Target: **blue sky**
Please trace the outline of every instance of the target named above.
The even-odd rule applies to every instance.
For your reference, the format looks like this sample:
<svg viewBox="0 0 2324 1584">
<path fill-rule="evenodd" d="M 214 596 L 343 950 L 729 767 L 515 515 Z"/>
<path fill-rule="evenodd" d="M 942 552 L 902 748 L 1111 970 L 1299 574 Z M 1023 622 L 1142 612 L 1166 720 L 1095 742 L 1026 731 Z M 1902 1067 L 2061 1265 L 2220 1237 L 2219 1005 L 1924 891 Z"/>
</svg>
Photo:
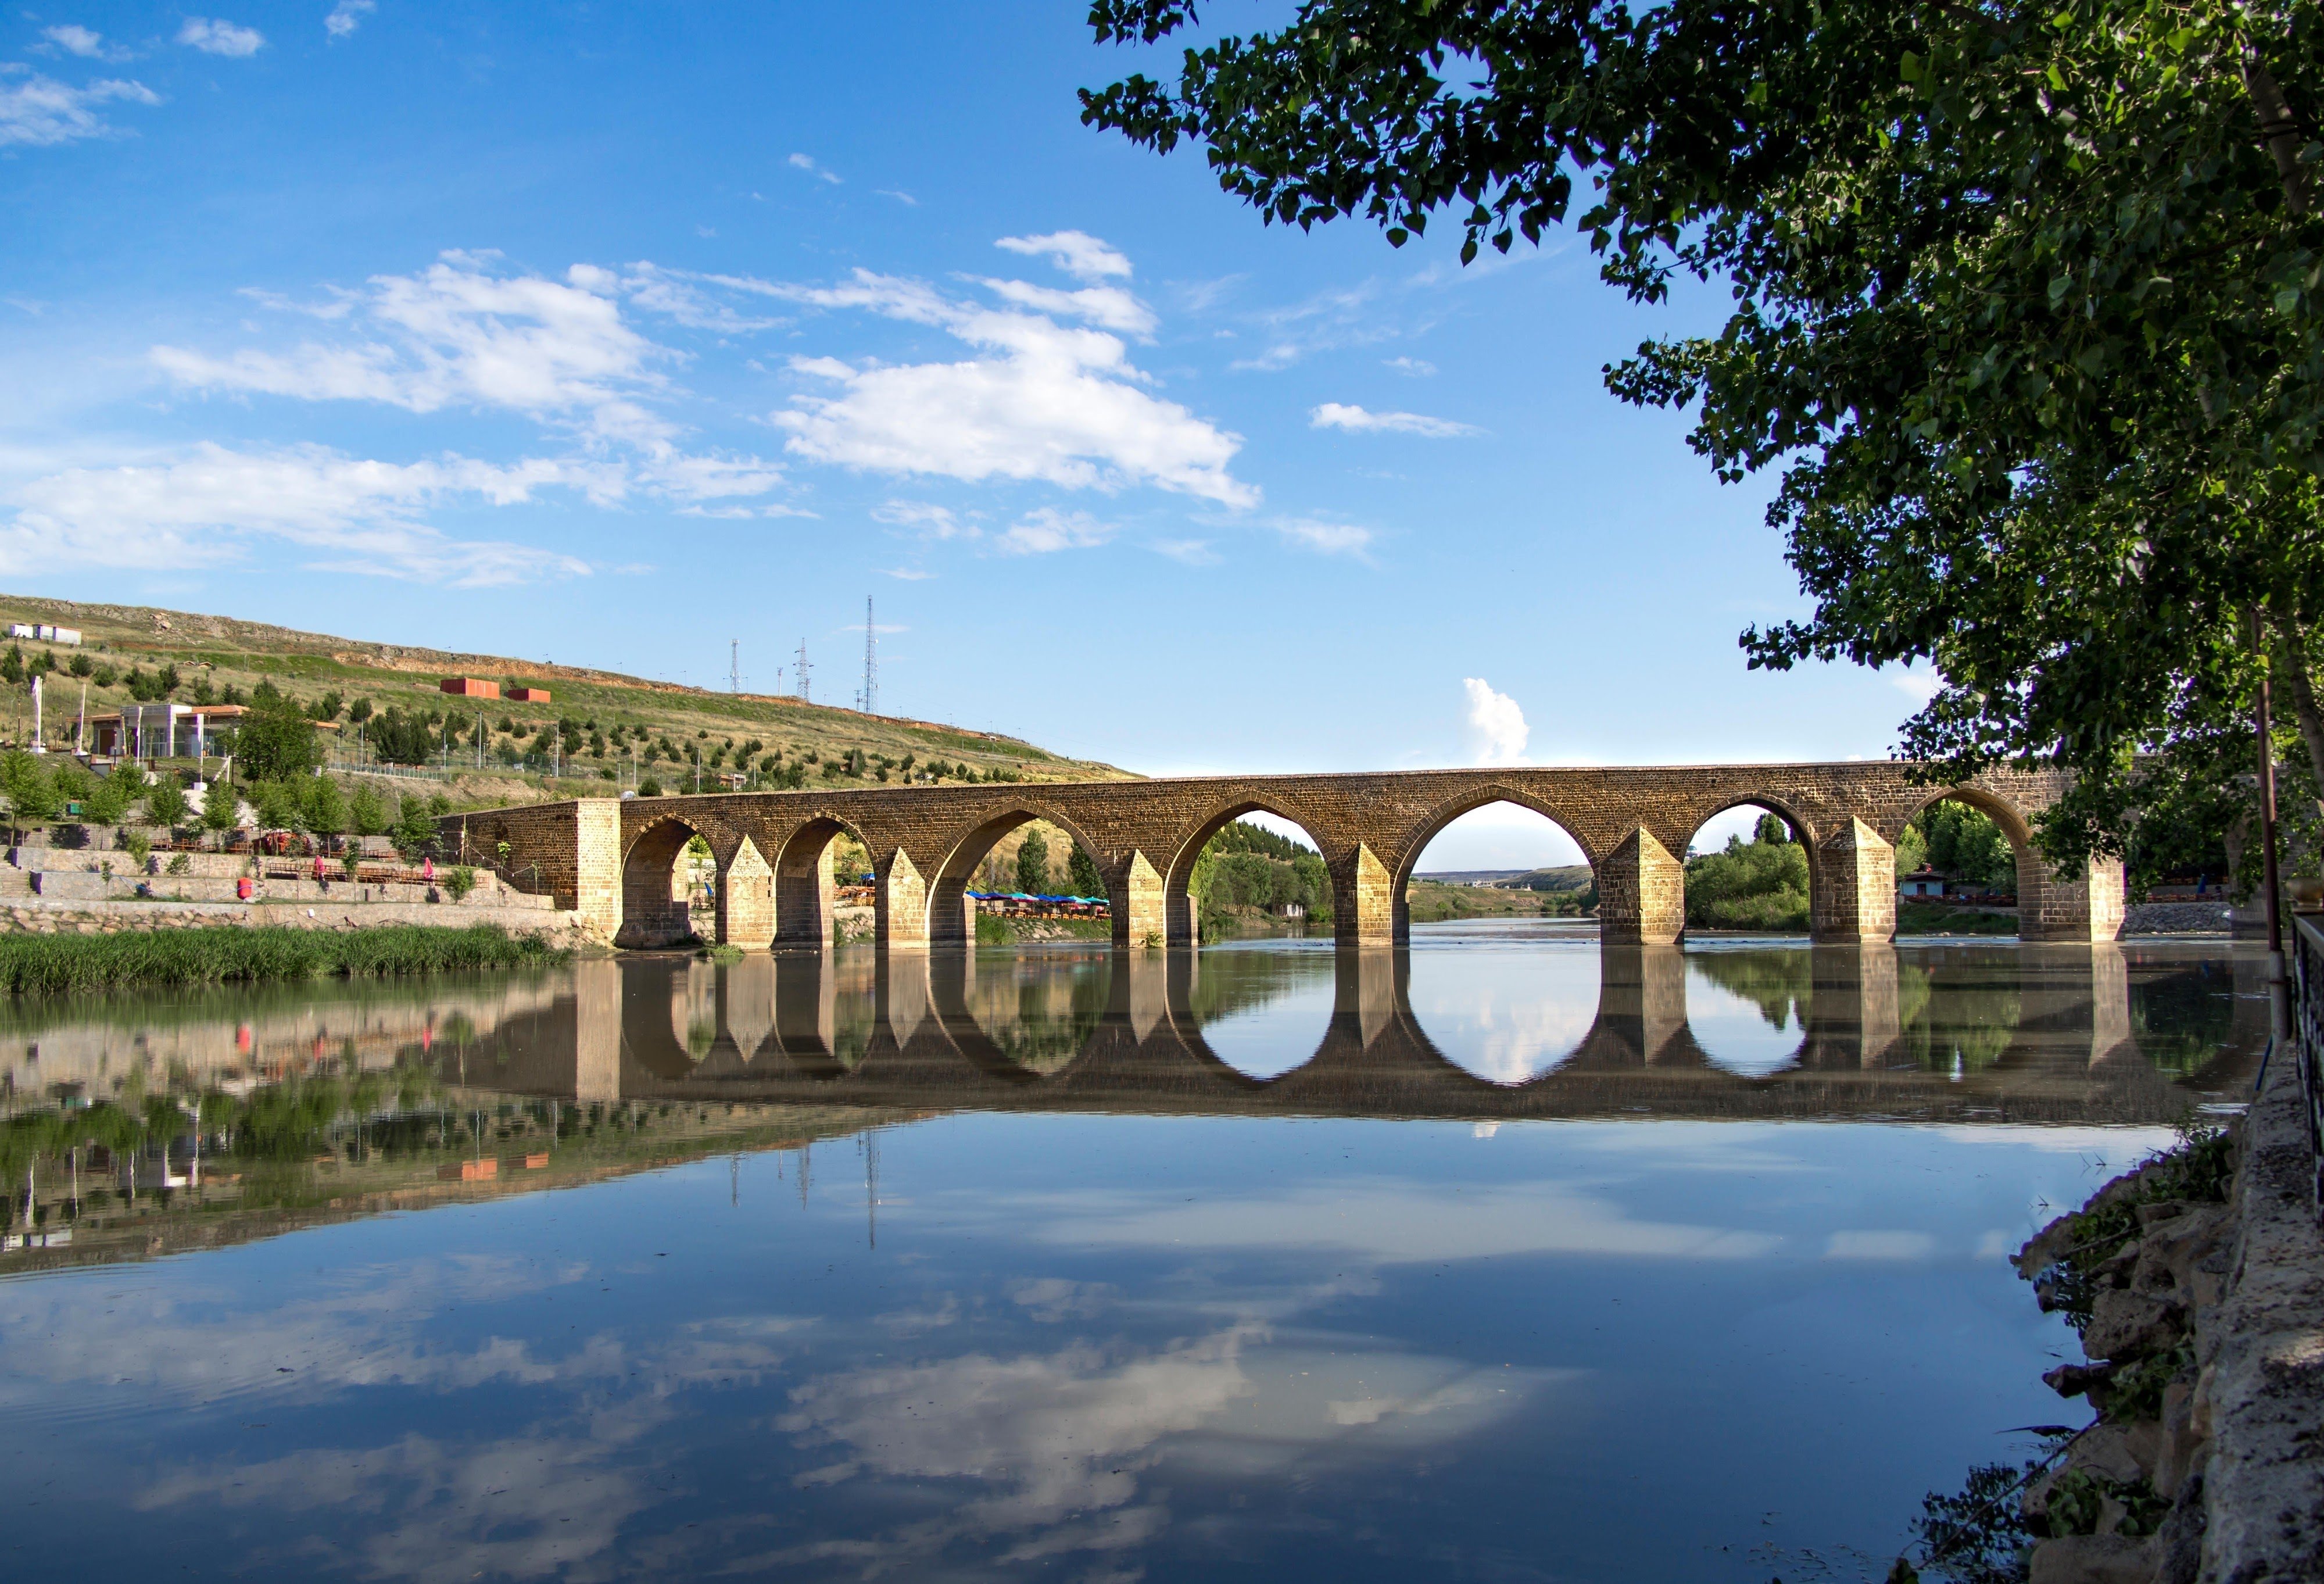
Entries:
<svg viewBox="0 0 2324 1584">
<path fill-rule="evenodd" d="M 863 598 L 877 600 L 883 711 L 1001 729 L 1149 773 L 1883 755 L 1916 699 L 1910 679 L 1830 667 L 1775 678 L 1744 671 L 1735 634 L 1799 608 L 1757 484 L 1722 489 L 1684 444 L 1683 419 L 1619 406 L 1598 372 L 1645 337 L 1715 325 L 1723 292 L 1639 310 L 1603 286 L 1576 239 L 1459 269 L 1449 236 L 1395 252 L 1368 226 L 1272 230 L 1218 191 L 1198 152 L 1162 159 L 1080 126 L 1074 94 L 1141 63 L 1089 42 L 1083 4 L 459 7 L 314 0 L 207 14 L 125 5 L 20 8 L 0 26 L 0 588 L 209 610 L 363 637 L 549 658 L 710 684 L 740 639 L 746 687 L 787 690 L 804 638 L 820 700 L 847 702 L 860 679 Z M 1543 839 L 1484 820 L 1431 861 L 1526 861 Z M 1244 26 L 1275 9 L 1228 5 L 1216 17 Z"/>
</svg>

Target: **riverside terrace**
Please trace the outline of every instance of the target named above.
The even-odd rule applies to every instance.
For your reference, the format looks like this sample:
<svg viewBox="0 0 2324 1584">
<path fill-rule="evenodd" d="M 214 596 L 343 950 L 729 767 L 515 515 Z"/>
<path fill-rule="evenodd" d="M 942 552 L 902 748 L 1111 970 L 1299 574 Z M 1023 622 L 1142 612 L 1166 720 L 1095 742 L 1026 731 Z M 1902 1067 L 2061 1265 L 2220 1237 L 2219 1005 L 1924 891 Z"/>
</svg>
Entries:
<svg viewBox="0 0 2324 1584">
<path fill-rule="evenodd" d="M 1764 806 L 1785 818 L 1807 848 L 1813 939 L 1827 942 L 1887 940 L 1895 932 L 1895 845 L 1911 817 L 1934 801 L 1954 798 L 1991 816 L 2016 850 L 2022 939 L 2111 941 L 2121 928 L 2125 884 L 2119 860 L 2096 859 L 2069 874 L 2047 866 L 2030 847 L 2032 822 L 2069 784 L 2060 773 L 1998 771 L 1950 785 L 1909 762 L 1884 761 L 1824 764 L 1466 770 L 1000 785 L 919 786 L 565 801 L 451 816 L 440 822 L 445 848 L 495 869 L 517 888 L 552 894 L 592 932 L 622 946 L 659 947 L 692 937 L 678 860 L 691 837 L 702 836 L 716 858 L 717 940 L 744 949 L 828 940 L 833 919 L 832 847 L 844 832 L 873 856 L 877 943 L 899 950 L 973 941 L 967 887 L 978 864 L 1004 835 L 1037 818 L 1063 829 L 1096 857 L 1109 893 L 1116 946 L 1191 946 L 1197 928 L 1188 888 L 1195 858 L 1212 835 L 1238 817 L 1263 811 L 1299 824 L 1320 851 L 1333 879 L 1337 943 L 1347 948 L 1397 944 L 1409 938 L 1405 885 L 1429 840 L 1457 817 L 1498 801 L 1534 810 L 1562 827 L 1580 847 L 1598 885 L 1601 938 L 1610 944 L 1670 944 L 1684 927 L 1683 852 L 1704 820 L 1738 805 Z"/>
</svg>

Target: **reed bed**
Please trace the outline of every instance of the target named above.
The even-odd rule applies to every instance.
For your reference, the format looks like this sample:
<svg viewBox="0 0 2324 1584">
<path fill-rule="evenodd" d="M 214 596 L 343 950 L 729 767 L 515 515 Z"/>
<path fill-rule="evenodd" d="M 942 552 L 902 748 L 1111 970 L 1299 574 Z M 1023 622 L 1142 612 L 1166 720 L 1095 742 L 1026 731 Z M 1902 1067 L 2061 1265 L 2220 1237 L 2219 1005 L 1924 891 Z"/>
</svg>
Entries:
<svg viewBox="0 0 2324 1584">
<path fill-rule="evenodd" d="M 534 934 L 512 934 L 497 924 L 460 927 L 382 925 L 349 932 L 229 926 L 123 932 L 110 935 L 19 935 L 0 937 L 0 991 L 15 996 L 90 992 L 138 986 L 189 986 L 231 981 L 260 982 L 334 976 L 358 977 L 562 964 L 572 952 Z"/>
</svg>

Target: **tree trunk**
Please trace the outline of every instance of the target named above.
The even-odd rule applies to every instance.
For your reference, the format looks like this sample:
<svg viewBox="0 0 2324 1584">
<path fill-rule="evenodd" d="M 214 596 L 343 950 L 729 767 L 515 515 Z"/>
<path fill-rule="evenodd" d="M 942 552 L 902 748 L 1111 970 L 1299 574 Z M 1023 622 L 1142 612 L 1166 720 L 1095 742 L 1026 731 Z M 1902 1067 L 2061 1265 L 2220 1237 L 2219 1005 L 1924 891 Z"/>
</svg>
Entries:
<svg viewBox="0 0 2324 1584">
<path fill-rule="evenodd" d="M 2257 118 L 2259 134 L 2276 166 L 2290 214 L 2302 217 L 2309 211 L 2310 175 L 2299 158 L 2305 141 L 2301 129 L 2280 86 L 2255 52 L 2246 54 L 2243 75 L 2247 96 Z"/>
<path fill-rule="evenodd" d="M 2279 622 L 2284 678 L 2300 734 L 2306 747 L 2316 787 L 2324 792 L 2324 710 L 2320 712 L 2305 652 L 2305 637 L 2295 622 Z"/>
</svg>

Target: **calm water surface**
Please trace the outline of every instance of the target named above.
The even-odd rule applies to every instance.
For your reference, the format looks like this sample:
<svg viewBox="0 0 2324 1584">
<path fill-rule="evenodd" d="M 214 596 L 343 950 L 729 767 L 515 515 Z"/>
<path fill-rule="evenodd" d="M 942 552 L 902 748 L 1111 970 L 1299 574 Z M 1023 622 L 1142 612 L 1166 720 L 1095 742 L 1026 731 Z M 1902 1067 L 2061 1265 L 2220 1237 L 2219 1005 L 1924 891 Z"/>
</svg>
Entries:
<svg viewBox="0 0 2324 1584">
<path fill-rule="evenodd" d="M 1327 943 L 1259 941 L 1175 959 L 1065 949 L 884 963 L 870 950 L 712 963 L 642 957 L 530 977 L 124 998 L 3 1009 L 9 1215 L 0 1268 L 0 1470 L 15 1512 L 0 1545 L 7 1576 L 521 1579 L 761 1574 L 789 1579 L 1792 1580 L 1882 1576 L 1924 1493 L 2021 1448 L 2009 1428 L 2080 1417 L 2035 1378 L 2071 1335 L 2035 1309 L 2003 1258 L 2033 1227 L 2153 1146 L 2191 1108 L 2240 1100 L 2265 1011 L 2252 965 L 2218 941 L 2072 948 L 1919 944 L 1858 950 L 1746 942 L 1623 953 L 1556 925 L 1423 925 L 1408 953 L 1336 958 Z"/>
</svg>

